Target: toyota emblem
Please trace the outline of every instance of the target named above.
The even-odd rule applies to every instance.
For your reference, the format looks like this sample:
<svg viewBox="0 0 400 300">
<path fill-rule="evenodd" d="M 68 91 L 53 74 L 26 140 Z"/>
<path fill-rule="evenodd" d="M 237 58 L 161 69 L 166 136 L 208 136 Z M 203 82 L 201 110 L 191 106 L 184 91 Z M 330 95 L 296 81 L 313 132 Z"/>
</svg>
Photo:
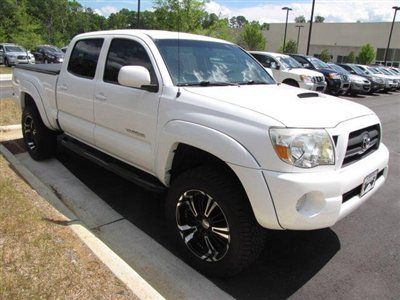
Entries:
<svg viewBox="0 0 400 300">
<path fill-rule="evenodd" d="M 371 139 L 369 133 L 365 133 L 362 137 L 362 142 L 361 147 L 364 152 L 370 148 L 371 144 Z"/>
</svg>

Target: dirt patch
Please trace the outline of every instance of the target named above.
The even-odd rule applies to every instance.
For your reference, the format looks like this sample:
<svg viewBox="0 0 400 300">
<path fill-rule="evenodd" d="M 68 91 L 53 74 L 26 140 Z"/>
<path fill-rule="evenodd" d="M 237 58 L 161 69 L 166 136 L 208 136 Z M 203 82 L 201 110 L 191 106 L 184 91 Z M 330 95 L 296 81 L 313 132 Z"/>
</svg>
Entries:
<svg viewBox="0 0 400 300">
<path fill-rule="evenodd" d="M 127 287 L 113 275 L 111 271 L 97 259 L 95 255 L 77 237 L 69 227 L 71 221 L 61 215 L 15 174 L 6 160 L 0 155 L 0 295 L 0 299 L 40 299 L 44 298 L 93 299 L 137 299 Z"/>
<path fill-rule="evenodd" d="M 14 70 L 10 67 L 0 66 L 0 74 L 12 74 L 12 70 Z"/>
<path fill-rule="evenodd" d="M 0 100 L 0 126 L 20 124 L 21 120 L 21 112 L 20 108 L 15 102 L 13 99 L 6 98 Z"/>
</svg>

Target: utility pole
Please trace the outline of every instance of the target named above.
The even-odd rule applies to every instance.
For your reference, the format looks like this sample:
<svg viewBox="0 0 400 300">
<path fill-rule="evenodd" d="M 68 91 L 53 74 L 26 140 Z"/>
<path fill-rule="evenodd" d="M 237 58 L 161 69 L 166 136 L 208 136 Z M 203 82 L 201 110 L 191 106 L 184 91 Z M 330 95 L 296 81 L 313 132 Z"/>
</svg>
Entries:
<svg viewBox="0 0 400 300">
<path fill-rule="evenodd" d="M 137 16 L 137 29 L 141 28 L 140 27 L 140 0 L 138 0 Z"/>
<path fill-rule="evenodd" d="M 287 31 L 288 19 L 289 11 L 293 10 L 292 9 L 288 7 L 283 7 L 282 10 L 286 10 L 286 17 L 285 30 L 284 35 L 283 48 L 283 52 L 285 52 L 286 40 Z"/>
<path fill-rule="evenodd" d="M 300 34 L 301 28 L 305 27 L 303 26 L 305 25 L 296 25 L 296 26 L 298 29 L 297 44 L 297 54 L 299 51 L 299 46 Z"/>
<path fill-rule="evenodd" d="M 312 4 L 312 8 L 311 15 L 309 31 L 308 38 L 307 48 L 306 55 L 309 55 L 310 44 L 312 32 L 312 28 L 314 15 L 315 1 L 316 0 L 313 0 Z"/>
<path fill-rule="evenodd" d="M 386 67 L 388 53 L 389 51 L 391 40 L 393 29 L 395 22 L 396 15 L 398 10 L 400 10 L 400 7 L 398 6 L 393 6 L 395 7 L 391 7 L 395 10 L 394 15 L 393 21 L 392 23 L 390 32 L 389 37 L 388 44 L 385 53 L 384 64 Z"/>
</svg>

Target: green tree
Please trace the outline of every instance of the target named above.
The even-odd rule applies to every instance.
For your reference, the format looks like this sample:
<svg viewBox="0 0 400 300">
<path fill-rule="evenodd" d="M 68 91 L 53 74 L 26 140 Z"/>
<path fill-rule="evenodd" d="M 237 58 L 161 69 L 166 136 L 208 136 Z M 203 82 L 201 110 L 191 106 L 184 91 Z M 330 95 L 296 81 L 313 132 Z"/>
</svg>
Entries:
<svg viewBox="0 0 400 300">
<path fill-rule="evenodd" d="M 357 58 L 357 59 L 360 64 L 369 64 L 373 62 L 376 56 L 376 52 L 373 46 L 369 44 L 366 44 L 361 47 L 358 57 Z"/>
<path fill-rule="evenodd" d="M 178 31 L 189 32 L 193 32 L 202 28 L 202 24 L 207 15 L 204 8 L 205 0 L 155 0 L 154 12 L 159 28 L 160 29 L 173 30 Z"/>
<path fill-rule="evenodd" d="M 296 16 L 295 21 L 297 23 L 306 23 L 306 19 L 304 15 L 301 15 L 297 17 Z"/>
<path fill-rule="evenodd" d="M 325 19 L 324 17 L 318 15 L 318 16 L 315 17 L 315 23 L 322 23 L 326 20 Z"/>
<path fill-rule="evenodd" d="M 240 45 L 248 50 L 264 50 L 266 45 L 266 39 L 263 34 L 261 29 L 261 25 L 257 22 L 253 22 L 246 24 L 243 29 L 239 37 L 239 41 L 238 41 Z"/>
<path fill-rule="evenodd" d="M 279 53 L 294 54 L 298 52 L 297 45 L 297 43 L 293 40 L 288 40 L 285 45 L 285 49 L 283 49 L 283 44 L 278 50 Z"/>
<path fill-rule="evenodd" d="M 332 58 L 331 54 L 329 53 L 328 49 L 323 49 L 325 50 L 322 50 L 319 56 L 320 59 L 325 62 L 329 62 Z"/>
<path fill-rule="evenodd" d="M 213 37 L 229 41 L 235 43 L 237 40 L 235 33 L 235 30 L 231 28 L 229 23 L 230 23 L 228 19 L 219 19 L 212 24 L 212 25 L 207 28 L 203 29 L 199 29 L 194 32 L 198 34 L 199 34 Z"/>
<path fill-rule="evenodd" d="M 240 29 L 244 27 L 245 25 L 249 23 L 249 21 L 243 16 L 233 16 L 229 21 L 231 27 L 234 28 Z"/>
<path fill-rule="evenodd" d="M 346 62 L 349 63 L 355 63 L 356 59 L 355 54 L 352 50 L 346 58 Z"/>
</svg>

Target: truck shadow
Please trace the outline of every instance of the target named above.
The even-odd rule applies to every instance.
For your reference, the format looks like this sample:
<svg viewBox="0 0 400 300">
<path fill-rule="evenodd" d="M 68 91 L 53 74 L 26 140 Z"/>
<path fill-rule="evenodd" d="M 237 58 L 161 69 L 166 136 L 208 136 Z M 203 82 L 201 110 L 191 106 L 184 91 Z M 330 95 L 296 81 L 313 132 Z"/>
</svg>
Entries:
<svg viewBox="0 0 400 300">
<path fill-rule="evenodd" d="M 340 243 L 336 234 L 330 228 L 321 230 L 297 232 L 293 231 L 269 231 L 266 244 L 265 250 L 255 263 L 248 269 L 234 277 L 226 279 L 209 278 L 215 284 L 235 298 L 246 299 L 287 298 L 298 290 L 323 268 L 340 249 Z M 164 195 L 152 193 L 92 163 L 73 154 L 62 151 L 57 156 L 60 162 L 81 181 L 121 215 L 166 248 L 173 253 L 178 253 L 176 246 L 172 243 L 166 230 L 163 202 Z"/>
</svg>

